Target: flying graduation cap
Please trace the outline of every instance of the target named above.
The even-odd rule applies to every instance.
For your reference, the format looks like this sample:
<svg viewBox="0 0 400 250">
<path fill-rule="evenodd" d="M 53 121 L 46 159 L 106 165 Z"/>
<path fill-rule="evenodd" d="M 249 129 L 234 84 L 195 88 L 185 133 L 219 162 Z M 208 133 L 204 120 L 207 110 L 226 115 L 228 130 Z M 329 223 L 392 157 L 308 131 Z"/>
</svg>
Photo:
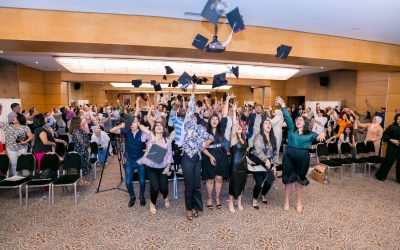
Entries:
<svg viewBox="0 0 400 250">
<path fill-rule="evenodd" d="M 285 45 L 281 45 L 277 48 L 277 52 L 275 56 L 278 58 L 282 59 L 286 59 L 288 56 L 292 48 L 293 47 Z"/>
<path fill-rule="evenodd" d="M 192 77 L 186 72 L 185 72 L 179 77 L 178 82 L 182 85 L 181 88 L 182 90 L 186 90 L 187 88 L 191 83 Z"/>
<path fill-rule="evenodd" d="M 165 75 L 164 74 L 162 79 L 164 80 L 167 80 L 167 76 Z"/>
<path fill-rule="evenodd" d="M 172 83 L 172 87 L 174 87 L 174 88 L 178 86 L 179 84 L 179 82 L 175 80 L 174 79 Z"/>
<path fill-rule="evenodd" d="M 166 73 L 167 75 L 175 73 L 174 72 L 174 70 L 169 66 L 165 66 Z"/>
<path fill-rule="evenodd" d="M 226 16 L 233 31 L 235 33 L 239 32 L 245 29 L 245 27 L 242 16 L 240 15 L 239 8 L 237 7 L 234 9 L 225 15 Z"/>
<path fill-rule="evenodd" d="M 237 80 L 239 76 L 239 66 L 233 67 L 232 65 L 231 72 L 232 74 L 236 76 Z"/>
<path fill-rule="evenodd" d="M 209 41 L 208 38 L 205 37 L 199 34 L 198 33 L 192 43 L 192 47 L 193 46 L 198 49 L 200 50 L 204 50 Z"/>
<path fill-rule="evenodd" d="M 142 80 L 138 79 L 136 80 L 132 80 L 132 85 L 136 88 L 140 87 L 142 84 Z"/>
<path fill-rule="evenodd" d="M 145 101 L 147 101 L 146 95 L 143 93 L 139 93 L 139 96 Z"/>
<path fill-rule="evenodd" d="M 220 74 L 214 75 L 213 81 L 212 88 L 214 88 L 226 85 L 229 82 L 226 79 L 226 73 L 222 73 Z"/>
<path fill-rule="evenodd" d="M 156 83 L 156 80 L 152 80 L 150 81 L 151 85 L 156 85 L 157 81 Z"/>
<path fill-rule="evenodd" d="M 211 23 L 215 25 L 217 25 L 218 21 L 220 18 L 226 7 L 224 5 L 222 1 L 218 0 L 208 0 L 207 3 L 202 11 L 201 16 L 208 20 Z"/>
<path fill-rule="evenodd" d="M 154 87 L 154 91 L 157 92 L 162 90 L 161 85 L 159 84 L 154 84 L 153 87 Z"/>
</svg>

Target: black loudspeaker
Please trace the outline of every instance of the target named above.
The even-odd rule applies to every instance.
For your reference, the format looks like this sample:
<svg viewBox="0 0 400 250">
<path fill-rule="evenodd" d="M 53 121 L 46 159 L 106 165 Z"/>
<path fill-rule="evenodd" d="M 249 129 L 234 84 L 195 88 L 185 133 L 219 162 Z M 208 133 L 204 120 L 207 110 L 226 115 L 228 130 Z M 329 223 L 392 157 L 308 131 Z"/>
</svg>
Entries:
<svg viewBox="0 0 400 250">
<path fill-rule="evenodd" d="M 328 76 L 321 76 L 319 79 L 320 82 L 320 86 L 323 87 L 328 87 L 330 80 Z"/>
<path fill-rule="evenodd" d="M 77 83 L 79 82 L 75 83 L 74 84 L 74 90 L 79 90 L 81 86 L 81 83 Z"/>
</svg>

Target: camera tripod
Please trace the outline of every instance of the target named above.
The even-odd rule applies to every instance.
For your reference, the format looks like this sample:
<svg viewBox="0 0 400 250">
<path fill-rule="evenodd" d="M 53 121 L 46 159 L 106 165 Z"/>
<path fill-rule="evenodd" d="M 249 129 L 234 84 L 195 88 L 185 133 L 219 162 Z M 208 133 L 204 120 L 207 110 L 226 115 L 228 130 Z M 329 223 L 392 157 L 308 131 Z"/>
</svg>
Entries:
<svg viewBox="0 0 400 250">
<path fill-rule="evenodd" d="M 125 190 L 120 187 L 124 181 L 122 173 L 122 169 L 125 163 L 125 161 L 123 155 L 122 141 L 120 140 L 122 139 L 120 134 L 115 134 L 111 133 L 110 136 L 111 137 L 107 148 L 107 154 L 105 158 L 104 164 L 102 167 L 101 175 L 98 186 L 96 192 L 96 193 L 109 191 L 114 190 L 119 190 L 121 191 L 128 192 Z M 119 164 L 120 178 L 119 184 L 116 187 L 103 190 L 100 190 L 100 188 L 104 172 L 105 166 L 105 164 L 108 158 L 108 154 L 110 147 L 115 148 L 116 150 L 117 155 Z"/>
</svg>

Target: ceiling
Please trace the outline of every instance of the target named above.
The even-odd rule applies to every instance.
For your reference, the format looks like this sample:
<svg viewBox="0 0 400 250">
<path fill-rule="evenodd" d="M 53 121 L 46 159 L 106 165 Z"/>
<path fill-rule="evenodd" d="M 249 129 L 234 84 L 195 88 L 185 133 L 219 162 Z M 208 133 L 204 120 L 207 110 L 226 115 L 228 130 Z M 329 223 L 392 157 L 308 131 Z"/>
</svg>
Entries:
<svg viewBox="0 0 400 250">
<path fill-rule="evenodd" d="M 400 45 L 400 19 L 398 15 L 400 10 L 400 0 L 324 0 L 320 1 L 312 0 L 259 0 L 255 1 L 223 0 L 229 4 L 228 10 L 238 6 L 246 24 L 249 25 L 330 35 L 335 36 L 387 43 Z M 198 17 L 184 15 L 185 12 L 201 12 L 207 0 L 192 0 L 188 1 L 178 0 L 161 1 L 157 0 L 116 0 L 110 1 L 88 0 L 0 0 L 0 7 L 7 7 L 41 9 L 85 12 L 104 13 L 111 13 L 129 15 L 157 16 L 184 19 L 202 20 Z"/>
</svg>

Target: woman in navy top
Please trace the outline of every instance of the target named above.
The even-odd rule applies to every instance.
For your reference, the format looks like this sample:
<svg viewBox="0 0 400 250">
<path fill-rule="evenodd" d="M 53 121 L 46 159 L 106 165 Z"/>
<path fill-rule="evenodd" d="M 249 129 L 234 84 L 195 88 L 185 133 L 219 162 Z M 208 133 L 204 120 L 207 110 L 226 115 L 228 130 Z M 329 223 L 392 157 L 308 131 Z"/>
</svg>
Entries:
<svg viewBox="0 0 400 250">
<path fill-rule="evenodd" d="M 281 105 L 283 114 L 288 130 L 288 146 L 283 155 L 283 168 L 282 179 L 285 186 L 285 197 L 284 210 L 289 211 L 289 199 L 293 186 L 295 184 L 297 200 L 296 210 L 301 213 L 303 210 L 302 199 L 304 191 L 304 187 L 310 183 L 306 177 L 309 166 L 309 154 L 308 150 L 314 140 L 323 141 L 325 137 L 325 133 L 317 134 L 308 130 L 308 119 L 302 116 L 297 117 L 294 124 L 282 98 L 278 96 L 275 101 Z"/>
</svg>

